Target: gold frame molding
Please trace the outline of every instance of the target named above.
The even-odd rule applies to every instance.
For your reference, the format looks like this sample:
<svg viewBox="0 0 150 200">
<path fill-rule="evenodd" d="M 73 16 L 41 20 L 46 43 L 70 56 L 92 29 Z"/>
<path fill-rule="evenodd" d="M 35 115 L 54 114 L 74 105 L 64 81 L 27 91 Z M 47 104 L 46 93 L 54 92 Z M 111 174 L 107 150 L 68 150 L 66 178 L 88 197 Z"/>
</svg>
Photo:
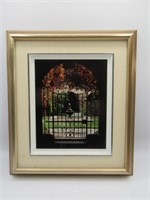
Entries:
<svg viewBox="0 0 150 200">
<path fill-rule="evenodd" d="M 135 99 L 135 94 L 136 56 L 136 42 L 137 30 L 113 30 L 101 31 L 97 31 L 7 31 L 7 52 L 8 74 L 8 86 L 9 126 L 9 130 L 10 168 L 10 173 L 13 174 L 90 174 L 113 175 L 133 175 L 133 164 L 134 142 L 134 121 Z M 38 167 L 34 168 L 30 168 L 18 167 L 17 140 L 17 128 L 16 124 L 17 120 L 16 113 L 17 112 L 16 107 L 15 96 L 17 95 L 16 90 L 16 72 L 15 53 L 16 41 L 49 41 L 52 40 L 71 41 L 69 40 L 77 41 L 75 40 L 82 41 L 86 40 L 89 41 L 99 40 L 104 41 L 127 41 L 127 69 L 126 92 L 126 119 L 125 126 L 126 124 L 125 137 L 125 162 L 124 168 L 67 168 L 63 168 L 59 169 L 55 168 L 42 168 Z"/>
</svg>

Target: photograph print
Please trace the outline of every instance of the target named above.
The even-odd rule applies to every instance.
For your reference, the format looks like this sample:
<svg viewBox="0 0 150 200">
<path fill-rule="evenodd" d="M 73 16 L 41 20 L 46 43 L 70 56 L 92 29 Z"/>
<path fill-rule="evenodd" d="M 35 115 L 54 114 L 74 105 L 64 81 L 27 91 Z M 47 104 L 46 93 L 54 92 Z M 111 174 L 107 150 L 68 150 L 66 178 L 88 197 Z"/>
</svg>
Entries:
<svg viewBox="0 0 150 200">
<path fill-rule="evenodd" d="M 31 155 L 111 155 L 112 151 L 112 117 L 113 95 L 113 54 L 106 53 L 108 54 L 95 53 L 90 54 L 86 53 L 77 54 L 75 53 L 67 54 L 58 53 L 54 54 L 50 53 L 50 54 L 28 54 L 29 62 L 28 68 L 29 72 L 29 102 L 30 124 L 30 137 Z"/>
</svg>

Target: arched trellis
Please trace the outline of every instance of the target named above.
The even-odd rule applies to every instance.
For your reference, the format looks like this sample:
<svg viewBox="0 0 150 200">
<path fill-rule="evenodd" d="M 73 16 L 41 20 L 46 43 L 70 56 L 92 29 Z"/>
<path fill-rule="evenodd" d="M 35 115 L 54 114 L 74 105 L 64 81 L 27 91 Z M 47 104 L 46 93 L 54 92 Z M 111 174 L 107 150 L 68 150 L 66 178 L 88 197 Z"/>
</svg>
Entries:
<svg viewBox="0 0 150 200">
<path fill-rule="evenodd" d="M 87 134 L 93 134 L 98 132 L 98 121 L 97 116 L 89 116 L 89 107 L 93 106 L 96 98 L 98 102 L 98 91 L 96 85 L 97 82 L 94 77 L 92 71 L 91 71 L 81 64 L 75 63 L 73 68 L 65 69 L 64 64 L 60 64 L 50 69 L 48 73 L 44 76 L 43 80 L 43 86 L 41 91 L 41 95 L 43 111 L 43 133 L 47 133 L 55 136 L 55 138 L 69 138 L 67 137 L 74 138 L 85 138 Z"/>
</svg>

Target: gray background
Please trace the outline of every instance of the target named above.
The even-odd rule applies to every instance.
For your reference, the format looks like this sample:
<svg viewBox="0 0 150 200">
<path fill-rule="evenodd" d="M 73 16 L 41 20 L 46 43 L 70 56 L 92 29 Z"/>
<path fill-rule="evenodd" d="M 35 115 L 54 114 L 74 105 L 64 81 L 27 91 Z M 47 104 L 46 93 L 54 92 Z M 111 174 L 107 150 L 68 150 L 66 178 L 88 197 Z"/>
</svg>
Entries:
<svg viewBox="0 0 150 200">
<path fill-rule="evenodd" d="M 149 186 L 150 175 L 148 171 L 148 159 L 148 138 L 148 129 L 150 133 L 148 114 L 150 111 L 148 107 L 148 97 L 150 97 L 148 90 L 150 71 L 148 68 L 148 22 L 150 7 L 148 0 L 91 0 L 87 1 L 83 0 L 57 1 L 48 0 L 38 1 L 32 0 L 28 1 L 22 0 L 18 1 L 10 0 L 0 0 L 0 26 L 1 30 L 0 35 L 0 199 L 5 200 L 43 200 L 47 199 L 56 200 L 73 200 L 77 199 L 88 200 L 110 200 L 114 199 L 123 200 L 149 200 L 150 196 L 148 192 L 150 185 Z M 6 30 L 11 29 L 22 30 L 57 30 L 61 29 L 65 30 L 74 29 L 134 29 L 138 29 L 137 70 L 135 126 L 135 148 L 134 171 L 134 176 L 128 177 L 94 176 L 9 176 L 9 169 L 8 119 L 7 83 L 6 56 Z"/>
</svg>

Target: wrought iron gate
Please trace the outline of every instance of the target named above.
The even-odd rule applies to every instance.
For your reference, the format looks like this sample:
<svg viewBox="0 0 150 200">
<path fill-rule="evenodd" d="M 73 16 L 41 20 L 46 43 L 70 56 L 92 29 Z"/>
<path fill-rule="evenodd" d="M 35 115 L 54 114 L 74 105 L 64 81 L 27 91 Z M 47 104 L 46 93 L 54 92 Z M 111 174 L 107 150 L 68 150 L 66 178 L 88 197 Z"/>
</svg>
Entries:
<svg viewBox="0 0 150 200">
<path fill-rule="evenodd" d="M 45 101 L 42 105 L 42 124 L 43 134 L 49 134 L 53 136 L 54 140 L 69 140 L 73 142 L 81 140 L 85 140 L 87 137 L 87 135 L 95 135 L 99 133 L 99 112 L 98 114 L 99 106 L 99 98 L 97 98 L 97 96 L 95 92 L 90 94 L 86 93 L 74 94 L 76 93 L 70 92 L 63 93 L 57 92 L 51 92 L 44 90 L 44 94 L 41 94 L 45 96 Z"/>
</svg>

